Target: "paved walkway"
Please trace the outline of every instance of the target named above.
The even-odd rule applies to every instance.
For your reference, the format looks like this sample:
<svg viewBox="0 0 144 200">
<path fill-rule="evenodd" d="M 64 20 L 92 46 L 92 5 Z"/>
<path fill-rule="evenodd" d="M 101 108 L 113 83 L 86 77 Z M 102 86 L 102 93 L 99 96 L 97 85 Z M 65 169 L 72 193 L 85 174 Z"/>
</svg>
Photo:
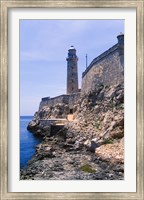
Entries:
<svg viewBox="0 0 144 200">
<path fill-rule="evenodd" d="M 67 119 L 65 118 L 60 118 L 46 119 L 40 120 L 40 123 L 44 125 L 57 125 L 55 126 L 59 125 L 57 126 L 61 125 L 64 125 L 65 123 L 65 122 L 69 121 L 73 121 L 74 119 L 74 118 L 73 114 L 69 114 L 68 116 L 67 114 Z"/>
</svg>

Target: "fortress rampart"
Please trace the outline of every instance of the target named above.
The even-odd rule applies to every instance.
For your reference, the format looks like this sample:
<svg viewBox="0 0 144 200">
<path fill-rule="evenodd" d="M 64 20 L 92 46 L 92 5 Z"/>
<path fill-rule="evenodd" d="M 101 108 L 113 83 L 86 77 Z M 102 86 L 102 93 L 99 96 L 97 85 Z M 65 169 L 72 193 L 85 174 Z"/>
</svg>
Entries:
<svg viewBox="0 0 144 200">
<path fill-rule="evenodd" d="M 52 107 L 57 104 L 59 103 L 63 103 L 68 104 L 69 102 L 69 95 L 62 95 L 52 98 L 47 97 L 49 98 L 42 98 L 40 104 L 39 108 L 40 110 L 43 106 L 47 106 Z"/>
<path fill-rule="evenodd" d="M 74 104 L 79 100 L 81 94 L 79 91 L 78 93 L 74 93 L 70 95 L 62 95 L 52 98 L 48 97 L 42 98 L 40 103 L 39 110 L 44 106 L 52 107 L 56 105 L 57 104 L 63 103 L 64 104 L 68 105 L 70 109 L 73 108 Z"/>
<path fill-rule="evenodd" d="M 112 85 L 120 83 L 124 81 L 124 46 L 118 43 L 112 47 L 93 60 L 85 71 L 83 72 L 82 77 L 82 84 L 81 91 L 82 95 L 83 95 L 92 91 L 96 88 L 96 86 L 100 84 L 107 85 Z"/>
</svg>

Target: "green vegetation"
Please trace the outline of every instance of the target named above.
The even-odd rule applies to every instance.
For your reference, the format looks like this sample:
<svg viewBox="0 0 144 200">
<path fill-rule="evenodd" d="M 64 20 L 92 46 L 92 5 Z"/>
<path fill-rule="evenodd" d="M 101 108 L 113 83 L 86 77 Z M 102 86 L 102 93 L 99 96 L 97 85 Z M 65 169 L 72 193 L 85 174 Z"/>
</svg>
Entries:
<svg viewBox="0 0 144 200">
<path fill-rule="evenodd" d="M 92 168 L 89 164 L 87 164 L 85 165 L 81 167 L 80 166 L 80 170 L 88 173 L 93 173 L 97 172 L 93 169 Z"/>
<path fill-rule="evenodd" d="M 94 125 L 96 129 L 99 129 L 100 127 L 100 122 L 98 121 L 94 123 L 96 124 Z"/>
<path fill-rule="evenodd" d="M 102 142 L 105 144 L 113 144 L 113 141 L 110 139 L 106 139 Z"/>
</svg>

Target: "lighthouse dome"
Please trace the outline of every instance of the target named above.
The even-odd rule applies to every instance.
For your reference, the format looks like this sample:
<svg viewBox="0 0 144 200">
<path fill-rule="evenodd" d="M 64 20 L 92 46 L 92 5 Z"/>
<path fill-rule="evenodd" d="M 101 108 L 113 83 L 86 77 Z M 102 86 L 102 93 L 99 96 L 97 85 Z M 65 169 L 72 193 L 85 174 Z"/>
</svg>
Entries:
<svg viewBox="0 0 144 200">
<path fill-rule="evenodd" d="M 69 50 L 75 50 L 74 46 L 70 46 Z"/>
</svg>

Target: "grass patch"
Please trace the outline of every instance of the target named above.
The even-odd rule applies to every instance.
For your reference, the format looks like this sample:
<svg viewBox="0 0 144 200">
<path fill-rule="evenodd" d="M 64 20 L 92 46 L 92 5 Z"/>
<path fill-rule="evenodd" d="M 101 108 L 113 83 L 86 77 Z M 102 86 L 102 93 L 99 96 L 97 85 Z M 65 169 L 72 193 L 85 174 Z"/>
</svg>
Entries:
<svg viewBox="0 0 144 200">
<path fill-rule="evenodd" d="M 109 139 L 105 139 L 103 142 L 103 144 L 113 144 L 113 141 Z"/>
<path fill-rule="evenodd" d="M 90 165 L 87 164 L 85 165 L 81 167 L 80 166 L 80 170 L 88 173 L 93 173 L 97 172 L 93 169 L 92 168 Z"/>
</svg>

